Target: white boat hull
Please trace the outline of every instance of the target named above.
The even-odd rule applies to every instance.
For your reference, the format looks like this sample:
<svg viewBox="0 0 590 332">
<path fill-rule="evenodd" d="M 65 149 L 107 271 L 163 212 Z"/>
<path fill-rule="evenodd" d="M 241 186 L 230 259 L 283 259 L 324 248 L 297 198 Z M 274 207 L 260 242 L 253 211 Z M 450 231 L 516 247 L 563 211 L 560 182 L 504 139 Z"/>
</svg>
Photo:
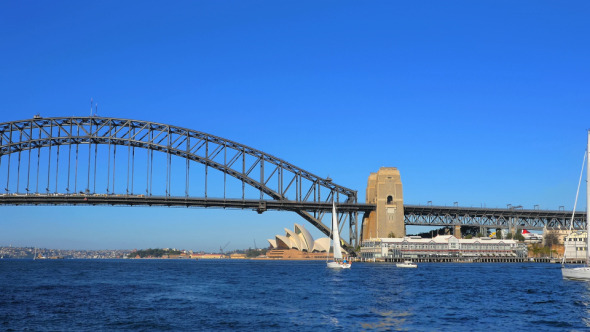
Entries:
<svg viewBox="0 0 590 332">
<path fill-rule="evenodd" d="M 339 233 L 338 220 L 337 216 L 335 203 L 333 201 L 332 212 L 332 226 L 330 234 L 330 237 L 333 243 L 333 257 L 334 261 L 327 261 L 327 268 L 336 269 L 350 269 L 352 265 L 343 258 L 341 249 Z"/>
<path fill-rule="evenodd" d="M 402 263 L 396 263 L 396 267 L 401 268 L 417 268 L 417 264 L 410 261 L 406 261 Z"/>
<path fill-rule="evenodd" d="M 327 265 L 328 268 L 339 269 L 343 269 L 352 267 L 350 263 L 330 262 L 328 262 Z"/>
<path fill-rule="evenodd" d="M 588 281 L 590 281 L 590 267 L 578 267 L 576 268 L 562 268 L 562 275 L 564 279 Z"/>
</svg>

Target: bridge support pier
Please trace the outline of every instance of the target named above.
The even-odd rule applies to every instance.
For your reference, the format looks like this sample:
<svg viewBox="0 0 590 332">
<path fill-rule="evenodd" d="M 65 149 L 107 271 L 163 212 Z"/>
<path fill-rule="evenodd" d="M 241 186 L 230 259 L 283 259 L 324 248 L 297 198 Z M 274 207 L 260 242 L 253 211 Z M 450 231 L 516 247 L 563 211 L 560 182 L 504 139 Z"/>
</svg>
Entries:
<svg viewBox="0 0 590 332">
<path fill-rule="evenodd" d="M 366 195 L 366 204 L 376 204 L 376 210 L 364 216 L 362 228 L 362 239 L 394 237 L 402 237 L 406 236 L 404 219 L 402 185 L 399 169 L 392 167 L 381 167 L 377 173 L 371 173 L 368 180 Z"/>
<path fill-rule="evenodd" d="M 453 234 L 457 239 L 461 239 L 462 238 L 461 233 L 461 225 L 454 225 L 454 234 Z"/>
<path fill-rule="evenodd" d="M 487 237 L 487 228 L 483 226 L 480 226 L 480 232 L 482 235 Z"/>
</svg>

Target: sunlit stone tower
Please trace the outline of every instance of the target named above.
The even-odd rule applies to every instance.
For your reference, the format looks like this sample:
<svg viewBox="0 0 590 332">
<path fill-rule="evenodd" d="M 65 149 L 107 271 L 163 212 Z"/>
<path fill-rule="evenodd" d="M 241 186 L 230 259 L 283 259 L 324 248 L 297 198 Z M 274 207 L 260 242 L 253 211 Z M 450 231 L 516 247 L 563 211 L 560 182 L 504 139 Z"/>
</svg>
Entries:
<svg viewBox="0 0 590 332">
<path fill-rule="evenodd" d="M 371 173 L 368 180 L 366 199 L 366 204 L 376 204 L 376 210 L 363 218 L 362 233 L 362 240 L 373 238 L 384 238 L 388 237 L 392 234 L 396 237 L 405 237 L 405 231 L 402 186 L 399 169 L 392 167 L 381 167 L 377 173 Z"/>
</svg>

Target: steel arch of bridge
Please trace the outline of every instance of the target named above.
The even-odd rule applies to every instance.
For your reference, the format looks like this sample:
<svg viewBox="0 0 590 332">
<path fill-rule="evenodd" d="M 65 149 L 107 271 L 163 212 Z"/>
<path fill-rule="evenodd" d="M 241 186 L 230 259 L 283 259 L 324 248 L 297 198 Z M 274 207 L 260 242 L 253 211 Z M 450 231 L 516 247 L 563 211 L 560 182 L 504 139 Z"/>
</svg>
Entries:
<svg viewBox="0 0 590 332">
<path fill-rule="evenodd" d="M 185 203 L 179 205 L 194 206 L 210 206 L 250 208 L 254 205 L 260 214 L 267 209 L 267 205 L 279 210 L 287 210 L 295 212 L 328 236 L 330 228 L 321 221 L 330 208 L 332 201 L 343 208 L 338 211 L 341 228 L 348 222 L 349 242 L 343 241 L 347 250 L 358 244 L 358 225 L 357 192 L 334 183 L 328 178 L 322 178 L 269 154 L 230 140 L 186 128 L 146 121 L 93 116 L 87 117 L 65 117 L 43 118 L 37 116 L 32 119 L 0 123 L 0 165 L 7 163 L 6 187 L 0 198 L 0 204 L 80 204 L 177 205 L 183 197 L 171 196 L 171 155 L 186 159 Z M 133 175 L 131 175 L 131 195 L 129 191 L 129 164 L 133 166 L 136 148 L 147 150 L 153 160 L 153 151 L 166 154 L 167 160 L 165 195 L 153 196 L 151 190 L 153 175 L 146 172 L 146 195 L 133 195 Z M 113 192 L 109 191 L 108 181 L 106 192 L 96 192 L 97 152 L 98 145 L 108 147 L 109 155 L 108 169 L 113 162 Z M 87 188 L 80 192 L 76 189 L 71 193 L 72 146 L 75 146 L 75 179 L 77 187 L 78 177 L 78 155 L 80 146 L 88 146 L 88 168 L 80 172 L 88 172 Z M 115 169 L 117 146 L 127 148 L 127 190 L 124 195 L 115 195 Z M 205 165 L 204 197 L 189 196 L 190 160 Z M 224 192 L 223 199 L 207 197 L 207 178 L 209 168 L 223 172 Z M 58 188 L 60 146 L 69 146 L 66 193 Z M 226 175 L 241 181 L 242 187 L 242 197 L 225 197 Z M 44 193 L 38 189 L 40 173 L 47 173 L 47 186 Z M 246 187 L 255 188 L 260 194 L 258 199 L 246 198 Z M 48 151 L 47 169 L 40 169 L 41 150 Z M 26 170 L 26 193 L 20 192 L 20 183 Z M 37 152 L 36 176 L 35 165 L 31 166 L 31 159 L 35 159 L 32 150 Z M 35 177 L 37 183 L 34 190 L 30 186 L 30 177 Z M 55 190 L 50 189 L 53 185 L 51 177 L 55 177 Z M 94 167 L 92 163 L 92 145 L 94 149 Z M 91 176 L 94 176 L 94 188 L 91 188 Z M 111 162 L 111 146 L 114 150 Z M 110 172 L 106 178 L 110 181 Z M 249 203 L 240 205 L 240 201 Z"/>
</svg>

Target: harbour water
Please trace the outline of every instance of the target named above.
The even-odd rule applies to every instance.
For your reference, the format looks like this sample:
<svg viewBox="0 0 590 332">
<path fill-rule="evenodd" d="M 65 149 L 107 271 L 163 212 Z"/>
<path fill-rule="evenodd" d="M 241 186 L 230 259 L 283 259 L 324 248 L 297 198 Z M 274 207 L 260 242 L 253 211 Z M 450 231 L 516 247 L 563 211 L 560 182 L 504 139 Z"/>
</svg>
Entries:
<svg viewBox="0 0 590 332">
<path fill-rule="evenodd" d="M 590 329 L 590 283 L 562 280 L 559 264 L 511 263 L 481 264 L 423 263 L 416 269 L 399 269 L 394 264 L 357 263 L 349 270 L 328 270 L 323 262 L 221 260 L 215 261 L 161 260 L 9 260 L 0 260 L 0 330 L 61 330 L 74 331 L 131 330 L 154 331 L 234 330 L 247 331 L 347 331 L 380 330 L 439 331 L 531 330 L 554 331 Z"/>
</svg>

